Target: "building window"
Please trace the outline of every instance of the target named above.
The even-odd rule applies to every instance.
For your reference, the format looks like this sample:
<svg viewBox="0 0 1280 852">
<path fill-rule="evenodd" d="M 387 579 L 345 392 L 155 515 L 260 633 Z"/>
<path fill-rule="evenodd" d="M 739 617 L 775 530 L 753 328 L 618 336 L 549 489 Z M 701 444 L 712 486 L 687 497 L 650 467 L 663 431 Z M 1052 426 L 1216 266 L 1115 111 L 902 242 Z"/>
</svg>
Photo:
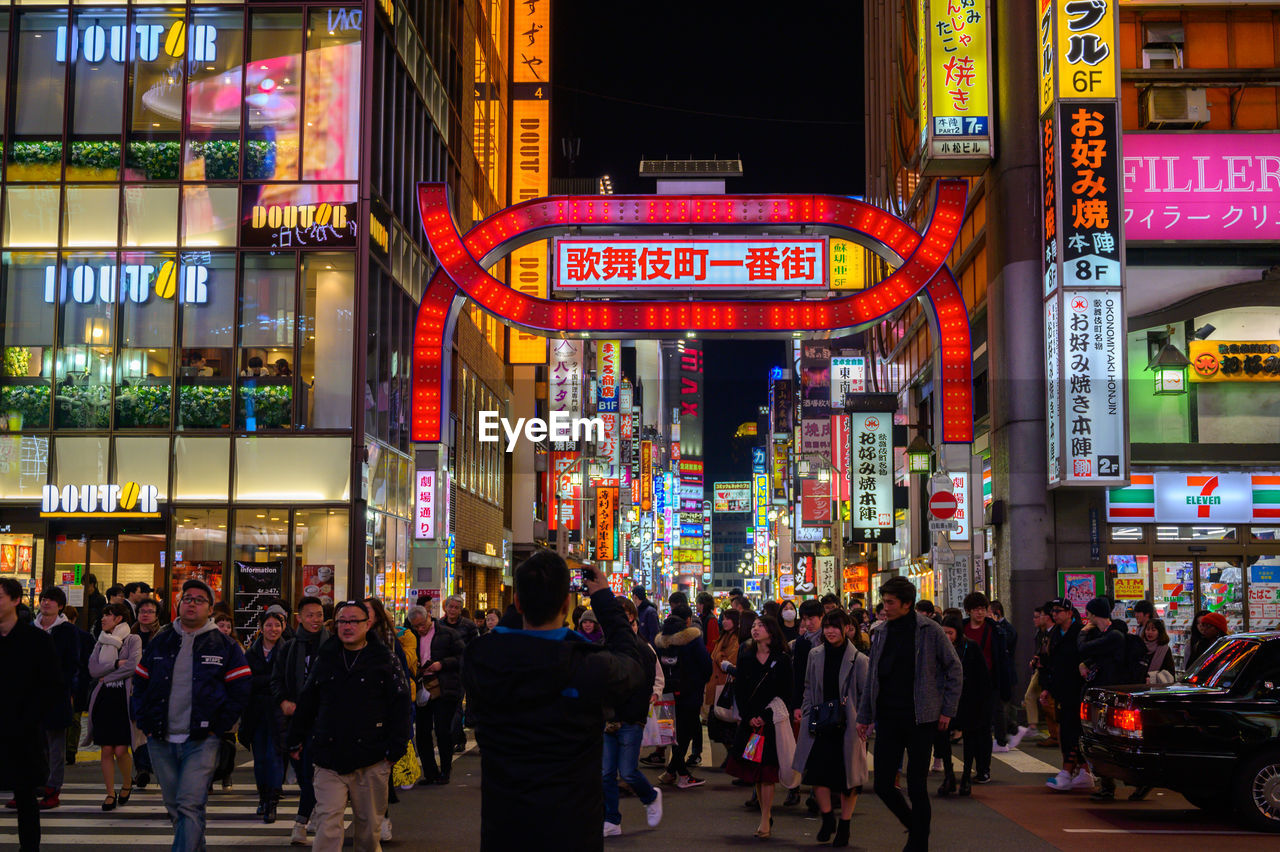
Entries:
<svg viewBox="0 0 1280 852">
<path fill-rule="evenodd" d="M 305 116 L 303 134 L 303 180 L 341 180 L 358 178 L 359 126 L 361 91 L 361 22 L 357 10 L 339 9 L 317 9 L 310 12 L 307 31 Z"/>
<path fill-rule="evenodd" d="M 302 262 L 303 313 L 301 319 L 301 356 L 299 364 L 299 418 L 301 427 L 319 429 L 348 429 L 351 425 L 351 393 L 354 355 L 352 348 L 354 325 L 355 260 L 353 253 L 304 254 Z"/>
</svg>

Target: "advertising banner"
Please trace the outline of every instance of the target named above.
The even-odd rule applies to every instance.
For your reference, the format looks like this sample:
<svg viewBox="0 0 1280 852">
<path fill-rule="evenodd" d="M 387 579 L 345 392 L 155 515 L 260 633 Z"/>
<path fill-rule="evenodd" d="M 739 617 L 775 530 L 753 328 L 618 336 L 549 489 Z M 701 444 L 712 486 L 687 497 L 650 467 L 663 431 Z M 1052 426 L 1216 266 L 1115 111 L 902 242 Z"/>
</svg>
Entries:
<svg viewBox="0 0 1280 852">
<path fill-rule="evenodd" d="M 850 464 L 849 419 L 846 415 L 834 415 L 830 418 L 831 428 L 831 447 L 830 454 L 834 469 L 833 477 L 835 498 L 840 502 L 848 502 L 850 498 L 851 470 Z"/>
<path fill-rule="evenodd" d="M 832 522 L 830 489 L 831 481 L 824 482 L 816 479 L 805 478 L 801 480 L 801 511 L 802 525 L 826 526 Z"/>
<path fill-rule="evenodd" d="M 844 412 L 845 398 L 848 393 L 866 393 L 866 365 L 865 358 L 861 356 L 842 356 L 831 358 L 830 391 L 830 405 L 834 412 Z"/>
<path fill-rule="evenodd" d="M 564 519 L 566 530 L 579 530 L 579 502 L 577 498 L 581 497 L 581 480 L 575 453 L 570 452 L 552 451 L 550 455 L 550 474 L 545 478 L 548 493 L 544 495 L 546 504 L 552 509 L 548 514 L 548 530 L 556 531 L 559 519 Z"/>
<path fill-rule="evenodd" d="M 1280 340 L 1229 341 L 1225 340 L 1188 340 L 1188 356 L 1191 362 L 1189 374 L 1190 381 L 1197 383 L 1235 382 L 1271 382 L 1280 380 Z"/>
<path fill-rule="evenodd" d="M 558 338 L 552 345 L 552 361 L 548 382 L 549 408 L 551 412 L 566 412 L 570 418 L 578 418 L 582 416 L 582 388 L 584 375 L 583 342 Z"/>
<path fill-rule="evenodd" d="M 810 554 L 796 554 L 793 570 L 793 584 L 794 594 L 801 595 L 814 594 L 816 587 L 814 555 Z"/>
<path fill-rule="evenodd" d="M 1127 452 L 1126 439 L 1124 369 L 1124 320 L 1121 293 L 1116 290 L 1065 290 L 1063 294 L 1065 355 L 1061 367 L 1064 374 L 1060 381 L 1061 419 L 1057 426 L 1059 444 L 1057 455 L 1063 460 L 1060 472 L 1063 484 L 1111 484 L 1124 479 Z"/>
<path fill-rule="evenodd" d="M 752 509 L 751 488 L 751 483 L 747 481 L 715 482 L 713 493 L 713 510 L 718 513 L 750 513 Z"/>
<path fill-rule="evenodd" d="M 642 441 L 640 452 L 640 507 L 642 512 L 648 512 L 652 510 L 653 485 L 652 458 L 652 441 Z"/>
<path fill-rule="evenodd" d="M 826 237 L 754 237 L 749 239 L 672 237 L 654 238 L 568 238 L 555 239 L 555 282 L 557 289 L 588 290 L 826 288 L 828 281 L 826 264 L 827 248 Z"/>
</svg>

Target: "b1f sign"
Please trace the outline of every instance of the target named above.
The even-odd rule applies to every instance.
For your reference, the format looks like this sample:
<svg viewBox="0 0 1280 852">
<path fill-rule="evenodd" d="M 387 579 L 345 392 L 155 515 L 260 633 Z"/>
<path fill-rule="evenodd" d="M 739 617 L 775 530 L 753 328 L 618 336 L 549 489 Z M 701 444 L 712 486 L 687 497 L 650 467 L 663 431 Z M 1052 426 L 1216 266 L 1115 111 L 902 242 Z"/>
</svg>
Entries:
<svg viewBox="0 0 1280 852">
<path fill-rule="evenodd" d="M 414 539 L 419 540 L 435 539 L 435 516 L 436 504 L 435 471 L 431 470 L 417 471 L 415 478 L 415 492 Z"/>
</svg>

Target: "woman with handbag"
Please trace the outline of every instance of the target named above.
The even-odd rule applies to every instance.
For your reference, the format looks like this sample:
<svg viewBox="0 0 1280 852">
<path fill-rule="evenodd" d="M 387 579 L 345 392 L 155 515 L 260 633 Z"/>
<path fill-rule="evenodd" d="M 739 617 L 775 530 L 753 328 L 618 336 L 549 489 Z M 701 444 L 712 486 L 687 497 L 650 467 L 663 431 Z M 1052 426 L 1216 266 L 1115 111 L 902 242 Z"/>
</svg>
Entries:
<svg viewBox="0 0 1280 852">
<path fill-rule="evenodd" d="M 789 709 L 793 704 L 792 689 L 792 662 L 778 621 L 770 616 L 760 616 L 753 620 L 749 640 L 740 649 L 736 666 L 723 662 L 720 669 L 734 675 L 736 697 L 741 718 L 730 751 L 726 767 L 729 774 L 754 784 L 761 815 L 760 825 L 754 835 L 765 840 L 771 836 L 772 819 L 770 815 L 776 783 L 780 780 L 773 713 L 767 707 L 776 697 Z"/>
<path fill-rule="evenodd" d="M 125 603 L 105 605 L 100 619 L 101 631 L 88 663 L 89 675 L 97 680 L 89 701 L 87 734 L 91 742 L 101 747 L 101 766 L 107 795 L 102 804 L 102 811 L 109 811 L 128 802 L 132 791 L 132 774 L 130 747 L 137 738 L 129 713 L 133 674 L 142 656 L 142 640 L 130 631 L 131 610 Z M 114 784 L 115 770 L 117 765 L 125 782 L 117 797 Z"/>
<path fill-rule="evenodd" d="M 738 636 L 739 614 L 736 610 L 729 609 L 721 615 L 719 636 L 711 649 L 712 667 L 712 676 L 706 687 L 704 701 L 708 708 L 707 716 L 708 736 L 714 742 L 730 743 L 736 727 L 721 720 L 715 712 L 715 706 L 729 680 L 729 675 L 722 667 L 721 663 L 728 662 L 731 666 L 736 662 L 740 645 Z"/>
<path fill-rule="evenodd" d="M 816 841 L 839 847 L 848 846 L 850 825 L 857 798 L 868 778 L 866 746 L 856 732 L 856 707 L 869 670 L 869 659 L 847 636 L 851 618 L 842 610 L 836 609 L 825 614 L 821 621 L 822 644 L 808 654 L 804 690 L 801 703 L 802 715 L 793 768 L 803 773 L 803 784 L 812 785 L 822 822 Z M 832 791 L 839 791 L 841 809 L 838 823 L 833 814 Z"/>
</svg>

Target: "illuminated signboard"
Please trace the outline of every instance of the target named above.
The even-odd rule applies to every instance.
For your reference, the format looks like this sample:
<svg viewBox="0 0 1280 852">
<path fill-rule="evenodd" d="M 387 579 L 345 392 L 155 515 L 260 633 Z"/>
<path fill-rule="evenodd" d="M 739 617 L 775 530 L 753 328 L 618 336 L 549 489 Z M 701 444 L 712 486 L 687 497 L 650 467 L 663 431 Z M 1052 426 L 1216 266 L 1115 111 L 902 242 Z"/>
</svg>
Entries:
<svg viewBox="0 0 1280 852">
<path fill-rule="evenodd" d="M 1189 340 L 1188 345 L 1188 355 L 1191 362 L 1190 381 L 1198 383 L 1231 382 L 1271 382 L 1280 380 L 1280 340 L 1251 341 Z"/>
<path fill-rule="evenodd" d="M 648 512 L 652 511 L 653 487 L 652 456 L 652 441 L 642 441 L 640 449 L 640 507 L 642 512 Z"/>
<path fill-rule="evenodd" d="M 928 100 L 921 112 L 924 116 L 923 137 L 924 173 L 930 175 L 982 174 L 991 158 L 993 141 L 991 88 L 992 84 L 988 4 L 985 0 L 922 0 L 924 54 L 920 63 L 922 94 Z"/>
<path fill-rule="evenodd" d="M 967 541 L 970 536 L 970 512 L 969 473 L 961 471 L 946 473 L 950 478 L 951 491 L 954 495 L 957 508 L 951 519 L 958 524 L 958 528 L 952 530 L 949 536 L 951 541 Z"/>
<path fill-rule="evenodd" d="M 852 513 L 854 529 L 874 531 L 871 537 L 883 530 L 891 530 L 893 526 L 893 469 L 892 412 L 853 413 L 851 435 L 854 504 Z"/>
<path fill-rule="evenodd" d="M 158 24 L 138 24 L 131 28 L 123 24 L 106 26 L 96 23 L 79 30 L 58 25 L 54 41 L 56 62 L 63 64 L 81 57 L 88 63 L 96 64 L 109 59 L 119 64 L 136 59 L 146 62 L 165 61 L 186 57 L 193 62 L 216 62 L 218 29 L 210 25 L 193 25 L 188 29 L 186 22 L 177 21 L 168 27 Z"/>
<path fill-rule="evenodd" d="M 415 492 L 414 537 L 417 540 L 435 539 L 435 510 L 436 504 L 435 471 L 431 470 L 418 470 L 416 474 Z"/>
<path fill-rule="evenodd" d="M 81 264 L 70 267 L 49 265 L 44 268 L 44 302 L 49 303 L 123 303 L 146 304 L 153 294 L 162 299 L 175 299 L 184 304 L 205 304 L 209 301 L 208 285 L 210 274 L 208 253 L 182 254 L 181 260 L 166 259 L 148 264 L 106 264 L 94 266 Z"/>
<path fill-rule="evenodd" d="M 824 288 L 828 285 L 826 237 L 719 239 L 663 238 L 614 238 L 607 239 L 562 238 L 555 240 L 555 282 L 558 289 L 587 290 L 687 289 Z"/>
<path fill-rule="evenodd" d="M 720 513 L 745 513 L 749 514 L 752 510 L 751 483 L 747 481 L 715 482 L 713 505 L 714 511 Z"/>
<path fill-rule="evenodd" d="M 565 412 L 572 418 L 580 417 L 582 411 L 583 343 L 579 341 L 558 339 L 552 343 L 552 362 L 548 384 L 549 407 L 551 412 Z"/>
<path fill-rule="evenodd" d="M 1054 101 L 1055 93 L 1055 81 L 1054 70 L 1055 66 L 1053 21 L 1054 13 L 1051 0 L 1039 0 L 1040 13 L 1038 26 L 1039 34 L 1039 115 L 1044 116 Z"/>
<path fill-rule="evenodd" d="M 358 201 L 344 198 L 349 191 L 345 185 L 318 185 L 288 191 L 293 197 L 284 202 L 253 197 L 259 193 L 245 192 L 240 231 L 241 245 L 246 247 L 284 249 L 322 249 L 356 247 L 359 228 Z"/>
<path fill-rule="evenodd" d="M 830 404 L 833 409 L 841 412 L 844 408 L 846 395 L 850 393 L 866 393 L 866 364 L 864 356 L 831 358 L 830 381 Z"/>
<path fill-rule="evenodd" d="M 129 481 L 119 484 L 47 485 L 42 486 L 41 517 L 155 517 L 159 515 L 158 500 L 158 490 L 156 486 Z"/>
<path fill-rule="evenodd" d="M 753 478 L 753 484 L 755 508 L 755 553 L 757 573 L 766 573 L 768 564 L 768 536 L 769 480 L 767 474 L 756 474 Z"/>
<path fill-rule="evenodd" d="M 596 558 L 605 561 L 610 561 L 616 558 L 614 546 L 614 526 L 617 498 L 617 490 L 612 488 L 599 488 L 596 494 Z"/>
<path fill-rule="evenodd" d="M 517 203 L 548 195 L 550 174 L 551 52 L 550 1 L 519 3 L 511 7 L 512 25 L 516 38 L 516 54 L 511 61 L 511 107 L 512 143 L 510 147 L 512 202 Z M 549 294 L 547 242 L 539 240 L 514 250 L 510 256 L 511 288 L 527 295 L 545 299 Z M 547 342 L 545 338 L 522 330 L 511 329 L 507 362 L 514 364 L 545 364 L 547 360 Z"/>
<path fill-rule="evenodd" d="M 1116 97 L 1118 72 L 1118 28 L 1116 22 L 1116 7 L 1118 0 L 1053 0 L 1056 10 L 1055 52 L 1057 60 L 1058 97 L 1063 100 L 1075 98 L 1112 99 Z"/>
<path fill-rule="evenodd" d="M 855 242 L 832 237 L 829 241 L 829 260 L 830 290 L 862 290 L 866 284 L 866 266 L 869 252 L 866 248 Z"/>
</svg>

